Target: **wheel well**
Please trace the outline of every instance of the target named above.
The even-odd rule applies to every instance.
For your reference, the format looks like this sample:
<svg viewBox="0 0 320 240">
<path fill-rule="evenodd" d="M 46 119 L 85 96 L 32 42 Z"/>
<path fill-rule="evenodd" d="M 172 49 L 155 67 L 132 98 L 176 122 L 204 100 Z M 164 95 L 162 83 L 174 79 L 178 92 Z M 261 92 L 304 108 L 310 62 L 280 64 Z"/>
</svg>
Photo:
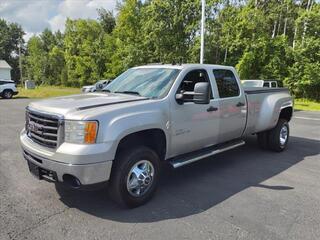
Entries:
<svg viewBox="0 0 320 240">
<path fill-rule="evenodd" d="M 123 149 L 129 146 L 139 145 L 143 145 L 148 147 L 155 151 L 158 155 L 161 160 L 164 160 L 166 152 L 166 137 L 164 132 L 160 129 L 147 129 L 149 130 L 145 130 L 133 133 L 126 136 L 120 140 L 116 153 L 116 155 Z"/>
<path fill-rule="evenodd" d="M 285 119 L 289 122 L 290 121 L 292 117 L 293 109 L 292 107 L 289 107 L 282 109 L 280 113 L 279 119 Z"/>
</svg>

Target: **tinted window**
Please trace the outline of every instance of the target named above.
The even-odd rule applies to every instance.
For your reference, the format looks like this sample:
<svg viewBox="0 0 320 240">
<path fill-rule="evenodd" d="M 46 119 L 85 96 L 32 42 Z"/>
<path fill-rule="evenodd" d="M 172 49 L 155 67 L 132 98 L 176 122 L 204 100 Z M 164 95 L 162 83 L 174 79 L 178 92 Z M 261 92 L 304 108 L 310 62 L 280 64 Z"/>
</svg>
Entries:
<svg viewBox="0 0 320 240">
<path fill-rule="evenodd" d="M 272 82 L 271 85 L 271 87 L 276 88 L 277 86 L 276 87 L 276 82 Z"/>
<path fill-rule="evenodd" d="M 220 97 L 220 98 L 224 98 L 238 96 L 240 92 L 239 87 L 237 83 L 237 81 L 232 71 L 229 70 L 217 69 L 212 71 L 215 77 L 219 93 Z"/>
<path fill-rule="evenodd" d="M 193 70 L 188 73 L 187 74 L 184 78 L 180 86 L 178 91 L 181 92 L 193 92 L 194 90 L 195 84 L 201 82 L 208 82 L 210 85 L 210 83 L 208 75 L 206 71 L 202 69 L 198 69 L 200 70 Z M 185 95 L 185 97 L 184 98 L 188 100 L 193 100 L 193 95 Z M 210 93 L 210 97 L 211 99 L 213 98 L 212 93 Z"/>
<path fill-rule="evenodd" d="M 265 82 L 263 85 L 263 87 L 268 87 L 269 89 L 269 82 Z"/>
</svg>

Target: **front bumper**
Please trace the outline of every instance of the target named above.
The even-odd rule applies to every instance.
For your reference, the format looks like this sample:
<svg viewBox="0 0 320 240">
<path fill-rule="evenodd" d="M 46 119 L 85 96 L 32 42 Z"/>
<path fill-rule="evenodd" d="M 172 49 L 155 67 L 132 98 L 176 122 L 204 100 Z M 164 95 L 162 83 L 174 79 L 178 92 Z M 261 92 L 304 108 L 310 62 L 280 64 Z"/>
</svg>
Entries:
<svg viewBox="0 0 320 240">
<path fill-rule="evenodd" d="M 113 161 L 107 159 L 108 154 L 102 151 L 96 152 L 97 146 L 90 145 L 83 146 L 77 151 L 73 146 L 73 150 L 65 146 L 61 149 L 49 150 L 40 146 L 29 138 L 23 130 L 20 135 L 20 139 L 25 159 L 42 169 L 51 171 L 54 173 L 55 177 L 54 181 L 60 182 L 64 182 L 65 176 L 70 175 L 78 179 L 81 185 L 90 185 L 105 182 L 109 180 Z M 80 153 L 80 155 L 71 154 L 74 152 Z M 106 147 L 104 146 L 98 146 L 98 147 Z"/>
</svg>

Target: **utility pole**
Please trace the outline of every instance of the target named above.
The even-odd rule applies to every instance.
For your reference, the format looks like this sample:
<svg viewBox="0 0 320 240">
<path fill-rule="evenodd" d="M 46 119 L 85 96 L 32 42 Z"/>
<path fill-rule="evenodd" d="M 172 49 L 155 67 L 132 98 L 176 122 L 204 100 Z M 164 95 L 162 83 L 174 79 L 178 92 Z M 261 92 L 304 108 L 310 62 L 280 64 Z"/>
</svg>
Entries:
<svg viewBox="0 0 320 240">
<path fill-rule="evenodd" d="M 201 41 L 200 58 L 200 64 L 203 64 L 204 52 L 204 40 L 205 24 L 205 0 L 201 0 L 202 4 L 202 9 L 201 26 Z"/>
<path fill-rule="evenodd" d="M 20 75 L 20 79 L 22 87 L 23 87 L 23 83 L 24 85 L 22 77 L 23 76 L 22 72 L 22 68 L 21 53 L 21 41 L 19 41 L 19 47 L 18 45 L 19 53 L 19 61 Z"/>
</svg>

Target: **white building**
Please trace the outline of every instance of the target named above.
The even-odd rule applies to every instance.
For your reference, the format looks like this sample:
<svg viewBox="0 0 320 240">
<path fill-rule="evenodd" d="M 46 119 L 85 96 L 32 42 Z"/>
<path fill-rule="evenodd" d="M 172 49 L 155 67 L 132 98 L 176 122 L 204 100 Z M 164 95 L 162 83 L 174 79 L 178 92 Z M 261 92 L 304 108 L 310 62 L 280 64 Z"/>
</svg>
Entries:
<svg viewBox="0 0 320 240">
<path fill-rule="evenodd" d="M 0 60 L 0 79 L 9 80 L 11 80 L 11 69 L 12 69 L 10 65 L 4 60 Z"/>
</svg>

